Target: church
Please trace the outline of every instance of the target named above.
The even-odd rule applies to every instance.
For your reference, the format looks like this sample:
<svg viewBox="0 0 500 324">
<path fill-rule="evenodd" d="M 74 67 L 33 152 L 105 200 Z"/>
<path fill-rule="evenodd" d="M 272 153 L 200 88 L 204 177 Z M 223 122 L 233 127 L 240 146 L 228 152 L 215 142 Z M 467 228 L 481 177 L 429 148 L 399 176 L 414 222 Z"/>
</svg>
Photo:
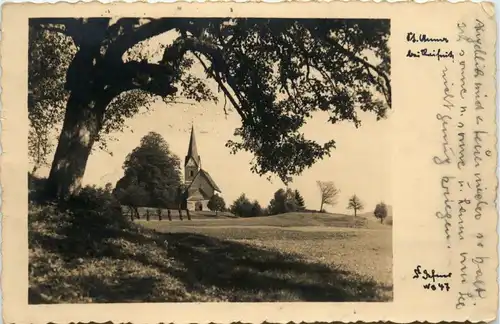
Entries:
<svg viewBox="0 0 500 324">
<path fill-rule="evenodd" d="M 202 169 L 201 158 L 198 154 L 194 130 L 194 126 L 192 126 L 188 150 L 185 160 L 184 168 L 185 172 L 184 179 L 185 177 L 185 184 L 186 190 L 185 194 L 187 206 L 187 209 L 191 211 L 197 211 L 208 210 L 208 202 L 213 195 L 221 193 L 221 191 L 208 172 Z"/>
</svg>

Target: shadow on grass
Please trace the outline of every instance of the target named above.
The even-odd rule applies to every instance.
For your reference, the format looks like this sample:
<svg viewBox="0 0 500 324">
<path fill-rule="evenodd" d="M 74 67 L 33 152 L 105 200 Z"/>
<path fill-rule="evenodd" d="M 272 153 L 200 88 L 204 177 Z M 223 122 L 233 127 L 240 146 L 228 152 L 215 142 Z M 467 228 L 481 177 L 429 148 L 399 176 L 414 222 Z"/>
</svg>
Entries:
<svg viewBox="0 0 500 324">
<path fill-rule="evenodd" d="M 332 302 L 353 301 L 381 301 L 377 293 L 380 288 L 374 281 L 366 280 L 346 271 L 332 268 L 322 264 L 305 262 L 294 256 L 257 248 L 249 245 L 222 240 L 198 234 L 173 233 L 163 235 L 169 241 L 169 254 L 182 263 L 187 271 L 179 271 L 173 274 L 191 290 L 195 290 L 204 287 L 214 286 L 226 291 L 237 291 L 237 299 L 228 300 L 233 302 L 246 301 L 281 301 L 287 299 L 306 301 L 328 301 Z"/>
<path fill-rule="evenodd" d="M 133 225 L 126 227 L 111 227 L 99 222 L 94 223 L 82 215 L 74 215 L 56 226 L 53 233 L 34 230 L 29 232 L 31 242 L 45 251 L 59 255 L 67 268 L 76 269 L 80 266 L 73 263 L 78 258 L 81 265 L 105 258 L 122 261 L 134 261 L 146 268 L 153 269 L 161 275 L 154 277 L 146 274 L 131 276 L 116 276 L 112 280 L 80 274 L 74 279 L 79 287 L 92 301 L 102 303 L 121 302 L 200 301 L 199 296 L 207 296 L 216 299 L 224 295 L 224 300 L 234 302 L 287 301 L 324 301 L 337 302 L 360 301 L 386 301 L 383 292 L 392 289 L 352 273 L 318 263 L 307 262 L 296 256 L 263 249 L 249 245 L 199 234 L 187 233 L 161 233 L 150 231 L 147 237 Z M 53 292 L 52 283 L 32 285 L 29 292 L 29 304 L 42 304 L 55 302 L 48 298 Z M 164 278 L 170 278 L 182 284 L 185 296 L 179 296 L 179 289 L 165 292 L 160 296 L 158 291 Z M 140 247 L 135 253 L 127 251 L 112 243 L 113 239 L 118 239 Z M 153 257 L 147 253 L 147 249 L 155 249 L 162 258 Z M 51 271 L 49 267 L 45 271 L 38 265 L 38 272 Z M 208 296 L 206 291 L 212 291 L 212 295 Z M 169 257 L 174 263 L 166 262 Z M 58 291 L 65 295 L 63 288 Z"/>
</svg>

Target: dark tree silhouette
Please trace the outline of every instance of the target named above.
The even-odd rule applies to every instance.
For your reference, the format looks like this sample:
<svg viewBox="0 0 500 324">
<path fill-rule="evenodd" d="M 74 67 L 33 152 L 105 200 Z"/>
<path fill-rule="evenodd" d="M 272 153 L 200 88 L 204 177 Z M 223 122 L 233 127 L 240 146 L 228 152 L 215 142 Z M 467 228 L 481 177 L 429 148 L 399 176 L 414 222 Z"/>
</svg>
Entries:
<svg viewBox="0 0 500 324">
<path fill-rule="evenodd" d="M 243 192 L 233 203 L 230 207 L 230 211 L 234 214 L 241 217 L 251 217 L 260 216 L 264 213 L 259 203 L 255 199 L 252 203 L 249 199 Z"/>
<path fill-rule="evenodd" d="M 297 207 L 297 211 L 301 211 L 305 210 L 305 202 L 303 197 L 298 190 L 295 190 L 294 194 Z"/>
<path fill-rule="evenodd" d="M 269 214 L 272 215 L 298 211 L 301 208 L 297 199 L 297 191 L 293 191 L 293 190 L 289 188 L 285 189 L 280 188 L 275 192 L 274 197 L 270 202 L 268 208 Z M 300 196 L 302 199 L 302 205 L 303 203 L 303 198 Z"/>
<path fill-rule="evenodd" d="M 141 139 L 140 145 L 131 152 L 127 157 L 123 165 L 124 175 L 117 183 L 115 190 L 126 190 L 129 185 L 142 187 L 148 197 L 148 202 L 150 207 L 157 207 L 166 208 L 176 204 L 177 189 L 181 185 L 180 164 L 180 160 L 176 155 L 172 153 L 166 141 L 158 133 L 150 132 Z"/>
<path fill-rule="evenodd" d="M 380 202 L 382 203 L 377 204 L 374 211 L 374 216 L 378 219 L 379 219 L 382 224 L 385 218 L 386 218 L 388 214 L 387 206 L 384 202 Z"/>
<path fill-rule="evenodd" d="M 225 202 L 223 198 L 218 195 L 213 195 L 210 199 L 207 205 L 208 208 L 213 211 L 216 211 L 216 215 L 218 211 L 224 211 L 225 209 Z"/>
<path fill-rule="evenodd" d="M 357 196 L 358 195 L 353 195 L 349 200 L 348 204 L 347 209 L 351 209 L 354 210 L 354 217 L 358 216 L 357 215 L 357 211 L 363 210 L 364 209 L 364 205 L 361 201 Z"/>
<path fill-rule="evenodd" d="M 233 153 L 242 150 L 251 152 L 256 158 L 251 170 L 261 175 L 277 174 L 285 183 L 331 151 L 336 143 L 332 140 L 322 145 L 305 138 L 300 129 L 314 111 L 327 111 L 330 123 L 349 121 L 360 126 L 357 109 L 374 112 L 377 118 L 383 118 L 391 102 L 389 37 L 391 21 L 366 19 L 290 19 L 170 18 L 155 19 L 122 18 L 115 21 L 103 17 L 86 19 L 74 18 L 38 18 L 30 20 L 29 95 L 29 115 L 33 133 L 40 137 L 40 142 L 31 137 L 30 152 L 38 164 L 45 163 L 49 150 L 47 136 L 58 122 L 62 123 L 47 183 L 47 195 L 62 198 L 78 190 L 92 149 L 96 143 L 105 148 L 107 134 L 123 129 L 125 119 L 135 116 L 140 107 L 147 106 L 157 97 L 171 103 L 181 96 L 198 101 L 217 99 L 205 82 L 210 78 L 241 117 L 242 125 L 234 131 L 239 141 L 228 140 L 227 145 Z M 147 53 L 140 51 L 145 40 L 171 31 L 176 35 L 171 44 L 160 44 L 161 60 L 153 62 Z M 189 72 L 194 63 L 202 64 L 207 78 L 201 79 Z"/>
</svg>

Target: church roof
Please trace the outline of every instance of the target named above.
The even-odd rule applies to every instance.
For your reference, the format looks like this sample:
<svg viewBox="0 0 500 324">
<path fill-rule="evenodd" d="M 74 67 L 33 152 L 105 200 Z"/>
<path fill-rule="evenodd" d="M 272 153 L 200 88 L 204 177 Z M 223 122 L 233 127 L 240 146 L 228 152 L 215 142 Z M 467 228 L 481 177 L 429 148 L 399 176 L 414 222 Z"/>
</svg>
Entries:
<svg viewBox="0 0 500 324">
<path fill-rule="evenodd" d="M 205 193 L 202 188 L 192 188 L 188 189 L 188 196 L 187 200 L 189 201 L 206 200 L 210 199 L 210 196 Z"/>
<path fill-rule="evenodd" d="M 209 173 L 202 169 L 201 169 L 199 173 L 203 173 L 201 174 L 207 179 L 210 184 L 216 191 L 221 192 L 220 188 L 217 185 L 209 174 Z"/>
<path fill-rule="evenodd" d="M 190 158 L 194 158 L 193 159 L 198 166 L 200 165 L 200 157 L 198 154 L 195 136 L 194 131 L 194 124 L 191 129 L 191 132 L 189 145 L 187 154 L 185 159 L 185 163 L 186 165 Z"/>
<path fill-rule="evenodd" d="M 202 169 L 200 169 L 195 176 L 189 185 L 187 189 L 189 193 L 189 191 L 191 187 L 195 182 L 198 177 L 204 177 L 209 184 L 215 191 L 222 192 L 220 189 L 209 174 L 209 173 Z"/>
</svg>

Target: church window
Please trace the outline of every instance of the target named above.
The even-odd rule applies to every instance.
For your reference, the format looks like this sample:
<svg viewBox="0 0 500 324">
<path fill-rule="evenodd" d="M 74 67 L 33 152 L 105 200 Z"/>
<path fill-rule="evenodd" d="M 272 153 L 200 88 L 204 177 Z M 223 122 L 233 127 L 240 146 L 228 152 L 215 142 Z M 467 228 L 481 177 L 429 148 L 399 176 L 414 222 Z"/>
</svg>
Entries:
<svg viewBox="0 0 500 324">
<path fill-rule="evenodd" d="M 191 178 L 193 175 L 193 171 L 191 169 L 190 174 Z"/>
</svg>

